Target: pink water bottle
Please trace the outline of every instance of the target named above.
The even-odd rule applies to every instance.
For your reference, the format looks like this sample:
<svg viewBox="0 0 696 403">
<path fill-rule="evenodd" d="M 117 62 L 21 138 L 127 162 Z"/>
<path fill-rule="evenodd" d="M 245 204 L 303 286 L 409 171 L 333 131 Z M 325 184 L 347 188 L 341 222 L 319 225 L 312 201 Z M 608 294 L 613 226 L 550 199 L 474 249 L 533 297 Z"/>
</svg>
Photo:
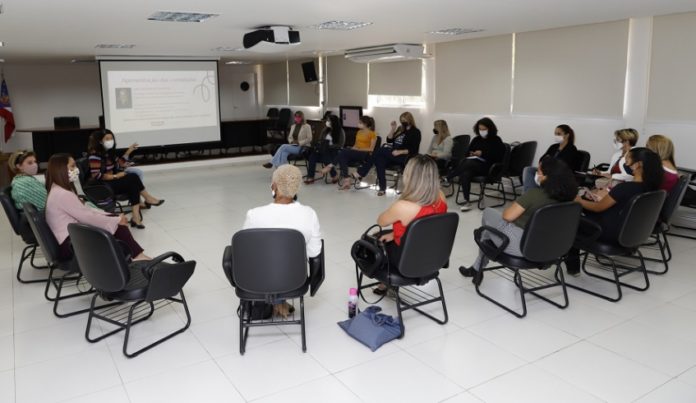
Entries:
<svg viewBox="0 0 696 403">
<path fill-rule="evenodd" d="M 358 293 L 356 288 L 351 288 L 349 289 L 348 310 L 348 318 L 352 318 L 356 315 L 358 298 Z"/>
</svg>

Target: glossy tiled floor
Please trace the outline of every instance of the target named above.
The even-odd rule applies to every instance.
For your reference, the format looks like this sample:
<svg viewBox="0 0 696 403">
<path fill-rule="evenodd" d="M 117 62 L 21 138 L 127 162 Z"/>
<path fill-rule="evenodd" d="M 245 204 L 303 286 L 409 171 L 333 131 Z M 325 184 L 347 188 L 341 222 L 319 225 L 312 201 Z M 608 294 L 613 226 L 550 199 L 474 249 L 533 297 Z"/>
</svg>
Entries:
<svg viewBox="0 0 696 403">
<path fill-rule="evenodd" d="M 316 184 L 302 189 L 300 199 L 317 210 L 326 241 L 327 279 L 317 296 L 307 299 L 308 352 L 302 353 L 297 329 L 266 328 L 252 333 L 245 356 L 238 354 L 237 300 L 220 267 L 222 250 L 242 224 L 247 208 L 270 202 L 269 172 L 255 164 L 147 173 L 146 184 L 153 194 L 166 198 L 166 205 L 145 212 L 146 229 L 134 233 L 151 256 L 173 249 L 197 262 L 196 272 L 185 289 L 194 319 L 189 331 L 129 361 L 121 353 L 119 335 L 94 345 L 84 341 L 85 316 L 57 320 L 42 295 L 42 285 L 21 285 L 13 277 L 22 246 L 3 217 L 0 221 L 0 402 L 308 402 L 562 402 L 695 402 L 696 394 L 696 242 L 672 238 L 675 257 L 669 275 L 651 278 L 651 288 L 645 293 L 627 291 L 621 303 L 610 303 L 570 290 L 570 307 L 564 311 L 532 298 L 527 319 L 519 320 L 479 297 L 455 267 L 471 263 L 475 251 L 471 233 L 480 221 L 480 212 L 462 213 L 451 269 L 441 271 L 451 321 L 443 327 L 412 313 L 406 314 L 406 338 L 390 343 L 373 353 L 344 334 L 335 323 L 346 317 L 347 290 L 354 285 L 354 269 L 348 253 L 351 244 L 395 196 L 378 198 L 371 190 L 339 192 L 332 185 Z M 182 311 L 168 306 L 134 331 L 135 345 L 182 324 Z M 485 283 L 496 294 L 515 298 L 508 282 L 487 275 Z M 385 310 L 395 312 L 387 300 Z"/>
</svg>

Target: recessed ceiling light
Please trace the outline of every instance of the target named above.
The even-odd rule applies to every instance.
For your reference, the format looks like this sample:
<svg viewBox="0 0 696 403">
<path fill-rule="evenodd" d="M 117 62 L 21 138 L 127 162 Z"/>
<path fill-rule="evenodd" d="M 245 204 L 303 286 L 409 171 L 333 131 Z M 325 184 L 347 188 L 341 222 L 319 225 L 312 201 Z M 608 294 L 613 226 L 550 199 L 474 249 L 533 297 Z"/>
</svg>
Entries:
<svg viewBox="0 0 696 403">
<path fill-rule="evenodd" d="M 135 45 L 133 44 L 99 44 L 95 46 L 95 48 L 106 49 L 130 49 L 135 47 Z"/>
<path fill-rule="evenodd" d="M 482 29 L 476 29 L 454 28 L 450 28 L 448 29 L 444 29 L 435 31 L 431 31 L 427 33 L 429 34 L 440 35 L 452 35 L 450 36 L 459 35 L 473 33 L 485 31 Z"/>
<path fill-rule="evenodd" d="M 148 17 L 148 20 L 155 21 L 180 22 L 203 22 L 211 18 L 219 16 L 219 14 L 200 13 L 182 12 L 160 11 L 155 13 Z"/>
<path fill-rule="evenodd" d="M 225 62 L 225 64 L 230 65 L 244 65 L 251 64 L 251 62 L 250 61 L 246 61 L 232 60 L 233 61 L 229 61 Z"/>
<path fill-rule="evenodd" d="M 221 47 L 217 47 L 210 50 L 212 51 L 217 52 L 231 52 L 242 51 L 246 50 L 242 47 L 223 46 L 219 46 Z"/>
<path fill-rule="evenodd" d="M 371 22 L 365 22 L 343 21 L 329 21 L 308 27 L 310 28 L 322 30 L 338 30 L 342 31 L 351 30 L 362 28 L 374 24 Z"/>
</svg>

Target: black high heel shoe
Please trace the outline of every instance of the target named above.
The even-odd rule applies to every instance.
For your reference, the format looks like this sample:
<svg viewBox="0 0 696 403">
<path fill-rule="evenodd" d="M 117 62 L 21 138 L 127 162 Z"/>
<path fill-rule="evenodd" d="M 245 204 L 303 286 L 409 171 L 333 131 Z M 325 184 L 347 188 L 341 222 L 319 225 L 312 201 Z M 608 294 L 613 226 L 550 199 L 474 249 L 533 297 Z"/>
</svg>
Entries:
<svg viewBox="0 0 696 403">
<path fill-rule="evenodd" d="M 129 222 L 131 227 L 141 229 L 145 229 L 145 226 L 141 223 L 139 224 L 134 221 L 131 219 Z"/>
<path fill-rule="evenodd" d="M 152 207 L 153 206 L 157 207 L 162 205 L 165 201 L 164 199 L 160 199 L 158 203 L 153 203 L 145 202 L 146 208 L 148 209 Z"/>
</svg>

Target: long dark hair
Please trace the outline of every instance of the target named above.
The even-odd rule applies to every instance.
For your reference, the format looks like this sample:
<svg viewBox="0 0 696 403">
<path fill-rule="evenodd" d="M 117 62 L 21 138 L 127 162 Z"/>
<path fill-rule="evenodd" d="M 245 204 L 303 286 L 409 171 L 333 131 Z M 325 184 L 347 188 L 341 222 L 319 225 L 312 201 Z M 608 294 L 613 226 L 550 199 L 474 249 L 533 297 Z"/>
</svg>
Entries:
<svg viewBox="0 0 696 403">
<path fill-rule="evenodd" d="M 70 182 L 67 167 L 72 156 L 66 153 L 58 153 L 51 156 L 48 162 L 45 174 L 46 189 L 50 192 L 53 183 L 62 188 L 76 193 L 74 185 Z"/>
<path fill-rule="evenodd" d="M 375 122 L 373 118 L 367 115 L 362 115 L 359 119 L 366 127 L 368 129 L 372 131 L 376 130 L 375 129 Z"/>
<path fill-rule="evenodd" d="M 632 148 L 627 154 L 633 163 L 640 162 L 642 163 L 642 181 L 647 191 L 658 190 L 663 181 L 664 172 L 661 160 L 658 154 L 644 147 Z"/>
<path fill-rule="evenodd" d="M 341 122 L 337 115 L 332 114 L 327 118 L 331 123 L 331 136 L 333 144 L 339 144 L 341 139 L 341 130 L 342 132 Z"/>
<path fill-rule="evenodd" d="M 478 136 L 480 136 L 479 125 L 484 126 L 488 128 L 488 137 L 496 137 L 498 133 L 498 130 L 494 122 L 488 117 L 485 117 L 478 120 L 473 127 L 474 133 Z"/>
<path fill-rule="evenodd" d="M 540 166 L 542 173 L 547 177 L 541 185 L 541 187 L 546 194 L 553 199 L 562 202 L 574 200 L 578 192 L 578 184 L 572 171 L 564 161 L 547 156 L 540 161 Z"/>
<path fill-rule="evenodd" d="M 89 138 L 88 145 L 88 154 L 95 154 L 101 157 L 109 157 L 115 163 L 115 159 L 116 141 L 115 136 L 111 130 L 107 129 L 101 129 L 91 133 Z M 111 149 L 107 150 L 104 147 L 102 143 L 104 138 L 108 133 L 113 137 L 114 141 L 114 145 Z"/>
<path fill-rule="evenodd" d="M 561 130 L 564 134 L 568 135 L 568 144 L 573 145 L 574 145 L 575 141 L 575 135 L 574 131 L 569 125 L 565 124 L 560 125 L 556 127 Z"/>
</svg>

